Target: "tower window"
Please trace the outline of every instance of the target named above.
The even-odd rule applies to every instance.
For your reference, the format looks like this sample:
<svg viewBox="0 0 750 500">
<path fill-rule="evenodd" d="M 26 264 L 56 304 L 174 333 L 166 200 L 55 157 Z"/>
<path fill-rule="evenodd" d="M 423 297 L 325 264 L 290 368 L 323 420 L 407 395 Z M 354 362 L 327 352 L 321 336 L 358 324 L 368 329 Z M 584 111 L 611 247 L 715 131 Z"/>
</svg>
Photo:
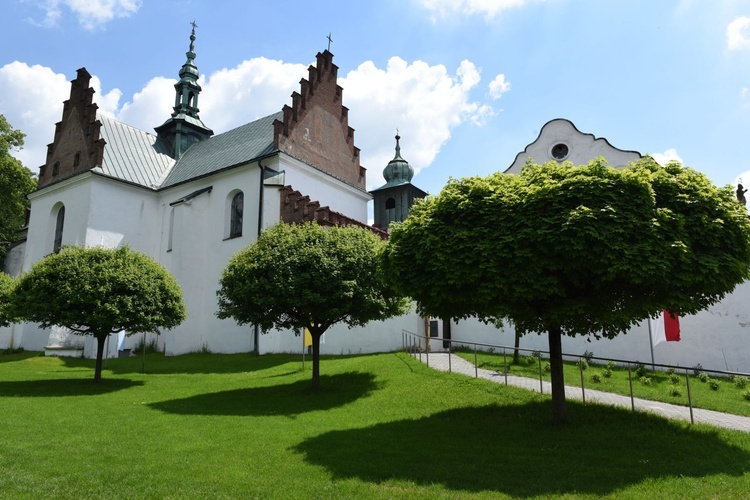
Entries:
<svg viewBox="0 0 750 500">
<path fill-rule="evenodd" d="M 388 209 L 394 209 L 396 205 L 395 199 L 392 197 L 391 197 L 387 199 L 385 203 L 385 208 Z"/>
</svg>

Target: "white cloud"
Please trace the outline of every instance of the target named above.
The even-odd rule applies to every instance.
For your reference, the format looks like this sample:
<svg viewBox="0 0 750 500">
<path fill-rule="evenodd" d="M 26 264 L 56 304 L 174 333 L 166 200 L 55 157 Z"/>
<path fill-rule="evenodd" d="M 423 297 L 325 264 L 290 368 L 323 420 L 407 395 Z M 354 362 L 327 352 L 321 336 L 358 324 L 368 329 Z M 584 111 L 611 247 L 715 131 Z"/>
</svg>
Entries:
<svg viewBox="0 0 750 500">
<path fill-rule="evenodd" d="M 510 82 L 506 81 L 504 74 L 498 74 L 488 86 L 490 95 L 491 98 L 496 100 L 501 98 L 502 95 L 510 90 Z"/>
<path fill-rule="evenodd" d="M 727 46 L 729 50 L 741 50 L 750 49 L 750 17 L 745 16 L 741 16 L 732 21 L 727 27 L 726 33 L 727 39 Z"/>
<path fill-rule="evenodd" d="M 490 20 L 505 10 L 516 7 L 521 7 L 530 0 L 419 0 L 421 5 L 428 10 L 432 12 L 432 17 L 433 21 L 439 18 L 448 18 L 457 14 L 469 16 L 479 14 Z"/>
<path fill-rule="evenodd" d="M 432 163 L 442 147 L 451 136 L 452 129 L 467 121 L 480 124 L 493 112 L 489 106 L 470 101 L 469 93 L 480 81 L 479 71 L 471 61 L 463 61 L 454 75 L 450 75 L 444 65 L 431 66 L 422 61 L 415 61 L 410 64 L 398 57 L 391 57 L 385 69 L 377 68 L 371 60 L 363 63 L 339 81 L 344 90 L 344 103 L 352 110 L 349 116 L 351 125 L 356 128 L 355 142 L 362 150 L 362 164 L 370 170 L 369 183 L 376 187 L 384 182 L 380 173 L 394 155 L 395 133 L 397 126 L 401 136 L 402 156 L 418 171 Z"/>
<path fill-rule="evenodd" d="M 102 27 L 115 18 L 128 17 L 136 13 L 140 7 L 142 0 L 42 0 L 37 2 L 37 6 L 46 12 L 42 21 L 31 20 L 34 24 L 45 27 L 53 27 L 58 24 L 62 16 L 63 6 L 71 11 L 77 18 L 80 25 L 88 30 L 94 30 Z"/>
<path fill-rule="evenodd" d="M 670 162 L 675 162 L 683 163 L 682 159 L 677 152 L 675 148 L 671 148 L 662 153 L 655 153 L 651 154 L 652 158 L 658 163 L 663 166 Z"/>
</svg>

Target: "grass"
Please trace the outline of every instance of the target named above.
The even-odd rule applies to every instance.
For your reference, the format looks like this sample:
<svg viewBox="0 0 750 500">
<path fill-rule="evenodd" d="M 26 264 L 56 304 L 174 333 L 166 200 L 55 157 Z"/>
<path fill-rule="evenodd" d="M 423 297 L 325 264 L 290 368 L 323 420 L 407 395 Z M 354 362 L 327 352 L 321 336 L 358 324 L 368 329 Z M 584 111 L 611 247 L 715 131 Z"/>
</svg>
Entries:
<svg viewBox="0 0 750 500">
<path fill-rule="evenodd" d="M 303 371 L 298 356 L 269 356 L 198 354 L 167 358 L 159 354 L 147 355 L 147 373 L 142 375 L 140 357 L 109 360 L 101 385 L 92 383 L 93 360 L 48 358 L 30 353 L 0 355 L 0 491 L 5 498 L 499 498 L 528 497 L 611 498 L 746 498 L 750 496 L 750 434 L 666 420 L 655 415 L 569 401 L 569 425 L 552 427 L 549 396 L 459 375 L 437 372 L 402 353 L 326 358 L 321 362 L 322 390 L 309 390 L 310 364 Z"/>
<path fill-rule="evenodd" d="M 690 388 L 693 407 L 707 409 L 744 416 L 750 416 L 750 401 L 743 396 L 750 384 L 745 389 L 729 378 L 711 377 L 707 378 L 695 376 L 692 368 L 687 370 L 690 380 Z M 633 393 L 635 397 L 674 404 L 688 406 L 688 392 L 684 368 L 677 371 L 674 380 L 671 373 L 658 370 L 654 371 L 647 369 L 649 365 L 644 365 L 642 374 L 637 374 L 632 366 Z M 583 372 L 585 388 L 630 396 L 630 388 L 627 367 L 615 367 L 610 370 L 610 377 L 605 377 L 606 365 L 590 363 Z M 507 359 L 509 374 L 539 379 L 539 365 L 537 359 L 531 360 L 531 356 L 520 356 L 518 364 L 512 364 L 512 356 L 509 352 Z M 505 364 L 502 353 L 477 352 L 477 361 L 479 368 L 503 372 Z M 564 362 L 564 377 L 566 385 L 581 387 L 581 373 L 577 362 Z M 474 351 L 459 350 L 455 353 L 474 364 Z M 542 380 L 550 381 L 550 374 L 545 369 L 547 359 L 542 359 Z M 716 389 L 711 389 L 711 382 L 716 382 Z"/>
</svg>

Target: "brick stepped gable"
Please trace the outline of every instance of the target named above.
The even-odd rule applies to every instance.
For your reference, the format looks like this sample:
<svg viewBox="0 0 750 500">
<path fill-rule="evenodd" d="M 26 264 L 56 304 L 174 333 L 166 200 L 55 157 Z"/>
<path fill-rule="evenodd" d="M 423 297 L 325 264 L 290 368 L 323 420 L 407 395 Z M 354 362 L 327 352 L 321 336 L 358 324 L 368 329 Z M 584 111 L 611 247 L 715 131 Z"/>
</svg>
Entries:
<svg viewBox="0 0 750 500">
<path fill-rule="evenodd" d="M 97 166 L 102 165 L 106 141 L 101 137 L 100 130 L 102 124 L 96 117 L 98 106 L 92 102 L 94 91 L 89 85 L 91 76 L 84 67 L 77 70 L 77 78 L 71 81 L 71 87 L 70 98 L 64 102 L 62 120 L 56 123 L 53 143 L 48 145 L 46 163 L 40 169 L 38 188 L 41 188 Z"/>
<path fill-rule="evenodd" d="M 274 146 L 284 152 L 334 176 L 365 191 L 366 177 L 366 169 L 360 165 L 360 149 L 354 145 L 354 129 L 348 125 L 348 108 L 342 105 L 342 87 L 337 84 L 337 75 L 338 67 L 332 63 L 333 54 L 327 50 L 316 55 L 316 65 L 310 65 L 308 69 L 308 78 L 300 80 L 300 92 L 292 92 L 292 106 L 284 105 L 282 120 L 274 120 Z"/>
<path fill-rule="evenodd" d="M 321 206 L 320 202 L 311 200 L 309 196 L 305 195 L 288 185 L 281 189 L 281 203 L 280 210 L 281 220 L 286 223 L 298 223 L 311 221 L 326 226 L 356 226 L 368 229 L 385 241 L 388 237 L 388 233 L 378 228 L 373 227 L 345 215 L 339 212 L 333 211 L 327 206 Z"/>
</svg>

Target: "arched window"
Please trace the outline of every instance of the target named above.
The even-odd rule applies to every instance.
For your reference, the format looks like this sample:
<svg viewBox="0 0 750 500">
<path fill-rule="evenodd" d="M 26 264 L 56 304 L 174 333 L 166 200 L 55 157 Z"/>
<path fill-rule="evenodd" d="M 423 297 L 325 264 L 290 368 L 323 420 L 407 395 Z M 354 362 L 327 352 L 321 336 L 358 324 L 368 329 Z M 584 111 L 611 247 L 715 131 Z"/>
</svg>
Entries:
<svg viewBox="0 0 750 500">
<path fill-rule="evenodd" d="M 230 228 L 229 237 L 232 238 L 242 236 L 243 215 L 244 203 L 244 196 L 242 192 L 237 192 L 232 199 L 230 211 Z"/>
<path fill-rule="evenodd" d="M 59 252 L 62 245 L 63 228 L 64 224 L 65 211 L 65 207 L 61 206 L 57 213 L 53 246 L 53 252 L 55 253 Z"/>
<path fill-rule="evenodd" d="M 386 210 L 390 209 L 394 209 L 396 205 L 396 203 L 394 198 L 391 197 L 387 199 L 385 205 Z"/>
</svg>

